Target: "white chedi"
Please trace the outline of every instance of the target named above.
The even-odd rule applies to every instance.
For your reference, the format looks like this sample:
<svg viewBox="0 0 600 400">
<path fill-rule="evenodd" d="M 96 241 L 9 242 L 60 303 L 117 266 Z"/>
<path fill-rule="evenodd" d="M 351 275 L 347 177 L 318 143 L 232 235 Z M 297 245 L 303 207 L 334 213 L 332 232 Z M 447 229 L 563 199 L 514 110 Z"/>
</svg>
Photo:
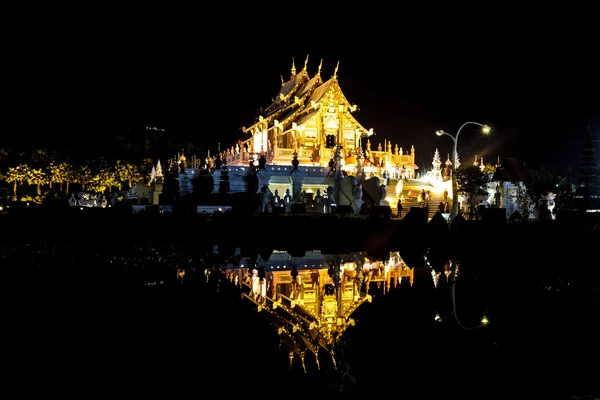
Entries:
<svg viewBox="0 0 600 400">
<path fill-rule="evenodd" d="M 156 170 L 154 166 L 153 165 L 150 175 L 150 180 L 148 185 L 150 186 L 155 180 L 156 178 Z"/>
</svg>

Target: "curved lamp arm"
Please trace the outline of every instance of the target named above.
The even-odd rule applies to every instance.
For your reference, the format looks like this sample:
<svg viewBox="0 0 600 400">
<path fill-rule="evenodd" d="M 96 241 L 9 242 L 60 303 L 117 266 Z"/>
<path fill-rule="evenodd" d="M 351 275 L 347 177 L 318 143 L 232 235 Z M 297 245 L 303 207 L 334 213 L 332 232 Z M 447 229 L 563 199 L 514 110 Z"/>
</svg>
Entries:
<svg viewBox="0 0 600 400">
<path fill-rule="evenodd" d="M 456 142 L 458 139 L 458 137 L 462 129 L 466 126 L 470 124 L 472 124 L 483 127 L 485 131 L 487 128 L 488 127 L 478 122 L 468 121 L 470 122 L 465 122 L 458 130 L 454 138 L 453 138 Z"/>
</svg>

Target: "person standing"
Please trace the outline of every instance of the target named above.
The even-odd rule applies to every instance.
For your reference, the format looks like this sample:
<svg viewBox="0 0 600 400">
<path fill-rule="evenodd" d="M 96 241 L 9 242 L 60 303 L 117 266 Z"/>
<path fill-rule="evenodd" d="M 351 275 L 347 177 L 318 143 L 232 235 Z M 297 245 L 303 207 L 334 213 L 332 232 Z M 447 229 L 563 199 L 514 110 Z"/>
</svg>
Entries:
<svg viewBox="0 0 600 400">
<path fill-rule="evenodd" d="M 403 209 L 402 203 L 402 199 L 398 199 L 397 206 L 397 218 L 401 218 L 402 209 Z"/>
</svg>

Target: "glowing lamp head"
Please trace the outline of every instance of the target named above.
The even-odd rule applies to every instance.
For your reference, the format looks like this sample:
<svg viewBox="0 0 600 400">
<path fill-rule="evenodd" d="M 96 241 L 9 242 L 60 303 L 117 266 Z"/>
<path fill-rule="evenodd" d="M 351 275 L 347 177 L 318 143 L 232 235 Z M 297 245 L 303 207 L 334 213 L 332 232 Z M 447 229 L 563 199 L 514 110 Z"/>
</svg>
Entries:
<svg viewBox="0 0 600 400">
<path fill-rule="evenodd" d="M 485 314 L 483 314 L 481 321 L 480 321 L 482 326 L 485 326 L 489 324 L 489 320 Z"/>
<path fill-rule="evenodd" d="M 487 125 L 483 125 L 482 127 L 482 131 L 485 135 L 486 134 L 490 133 L 491 129 L 491 127 Z"/>
<path fill-rule="evenodd" d="M 441 136 L 445 134 L 446 133 L 442 130 L 437 130 L 436 133 L 437 136 Z"/>
</svg>

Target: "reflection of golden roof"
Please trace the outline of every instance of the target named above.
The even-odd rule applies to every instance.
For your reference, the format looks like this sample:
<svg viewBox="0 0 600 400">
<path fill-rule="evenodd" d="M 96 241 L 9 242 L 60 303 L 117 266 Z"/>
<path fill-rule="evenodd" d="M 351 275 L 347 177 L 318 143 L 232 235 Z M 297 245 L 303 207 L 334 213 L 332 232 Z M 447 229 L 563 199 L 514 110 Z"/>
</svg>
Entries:
<svg viewBox="0 0 600 400">
<path fill-rule="evenodd" d="M 374 261 L 380 257 L 364 257 L 363 252 L 352 252 L 345 254 L 324 254 L 319 251 L 304 252 L 304 256 L 293 256 L 284 252 L 274 251 L 264 260 L 262 256 L 258 257 L 256 265 L 263 269 L 264 274 L 261 278 L 257 272 L 248 271 L 248 267 L 234 266 L 222 270 L 228 281 L 232 282 L 242 290 L 242 298 L 249 300 L 257 306 L 257 311 L 264 313 L 277 329 L 277 333 L 281 341 L 289 350 L 290 368 L 294 357 L 300 358 L 305 372 L 304 358 L 311 352 L 319 368 L 320 353 L 329 356 L 334 366 L 336 365 L 336 345 L 341 340 L 348 328 L 355 325 L 352 315 L 363 303 L 372 301 L 373 296 L 384 295 L 392 289 L 399 288 L 402 279 L 407 278 L 412 286 L 414 271 L 406 266 L 397 253 L 381 254 L 381 261 Z"/>
</svg>

